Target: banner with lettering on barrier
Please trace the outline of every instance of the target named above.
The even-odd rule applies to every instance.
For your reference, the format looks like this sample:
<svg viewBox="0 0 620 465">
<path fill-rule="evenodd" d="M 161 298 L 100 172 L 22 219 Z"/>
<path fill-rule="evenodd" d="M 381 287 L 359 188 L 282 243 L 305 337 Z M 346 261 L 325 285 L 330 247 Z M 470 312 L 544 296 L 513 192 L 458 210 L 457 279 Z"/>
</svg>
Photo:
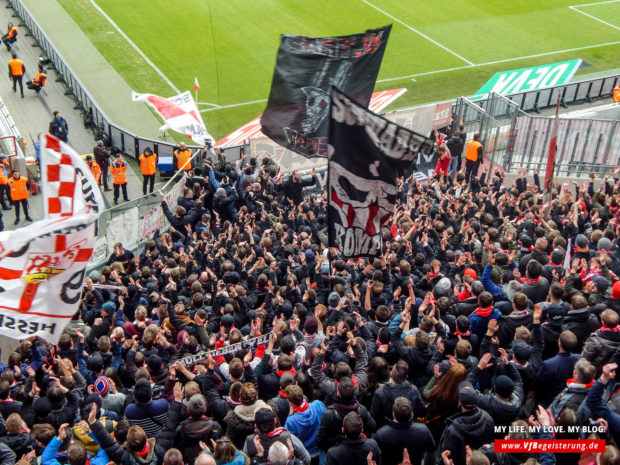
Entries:
<svg viewBox="0 0 620 465">
<path fill-rule="evenodd" d="M 182 365 L 187 366 L 206 359 L 210 356 L 214 357 L 238 352 L 238 351 L 250 349 L 262 344 L 268 343 L 272 333 L 267 333 L 269 334 L 262 335 L 255 338 L 244 341 L 217 349 L 202 352 L 179 360 Z"/>
</svg>

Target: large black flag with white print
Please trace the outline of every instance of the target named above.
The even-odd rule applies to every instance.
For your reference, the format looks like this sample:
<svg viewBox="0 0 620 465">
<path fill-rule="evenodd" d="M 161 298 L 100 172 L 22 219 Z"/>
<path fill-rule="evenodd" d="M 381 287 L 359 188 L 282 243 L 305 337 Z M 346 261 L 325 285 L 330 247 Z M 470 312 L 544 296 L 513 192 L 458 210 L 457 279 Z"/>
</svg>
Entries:
<svg viewBox="0 0 620 465">
<path fill-rule="evenodd" d="M 370 101 L 392 25 L 384 27 L 349 36 L 314 38 L 304 36 L 282 35 L 267 107 L 261 119 L 262 132 L 280 145 L 308 157 L 326 157 L 330 99 L 329 92 L 332 85 L 340 88 L 366 108 Z"/>
<path fill-rule="evenodd" d="M 381 226 L 390 218 L 394 210 L 398 191 L 395 179 L 400 176 L 410 176 L 418 153 L 430 153 L 434 149 L 432 140 L 389 121 L 371 112 L 334 87 L 331 96 L 331 116 L 329 138 L 328 189 L 329 246 L 338 248 L 344 257 L 371 257 L 382 255 Z"/>
</svg>

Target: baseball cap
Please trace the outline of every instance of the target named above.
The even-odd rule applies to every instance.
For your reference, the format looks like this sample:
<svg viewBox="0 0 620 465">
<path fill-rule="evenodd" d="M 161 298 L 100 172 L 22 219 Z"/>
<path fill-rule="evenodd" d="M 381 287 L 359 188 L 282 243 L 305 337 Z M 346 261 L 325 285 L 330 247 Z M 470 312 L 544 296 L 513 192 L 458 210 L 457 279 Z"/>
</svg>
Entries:
<svg viewBox="0 0 620 465">
<path fill-rule="evenodd" d="M 459 401 L 463 407 L 468 409 L 475 408 L 477 404 L 478 394 L 471 383 L 467 381 L 464 381 L 459 384 L 458 392 L 459 396 Z"/>
</svg>

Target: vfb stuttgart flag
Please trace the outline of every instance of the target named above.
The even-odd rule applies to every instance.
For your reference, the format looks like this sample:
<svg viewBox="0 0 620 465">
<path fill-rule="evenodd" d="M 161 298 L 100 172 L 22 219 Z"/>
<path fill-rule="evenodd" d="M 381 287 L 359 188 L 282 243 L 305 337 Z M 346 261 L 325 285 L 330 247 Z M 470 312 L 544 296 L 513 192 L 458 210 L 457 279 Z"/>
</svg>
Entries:
<svg viewBox="0 0 620 465">
<path fill-rule="evenodd" d="M 86 266 L 92 254 L 96 237 L 95 230 L 96 222 L 104 206 L 103 199 L 94 178 L 86 164 L 74 150 L 54 136 L 42 135 L 40 140 L 41 154 L 41 181 L 45 215 L 43 219 L 18 230 L 0 232 L 0 334 L 16 339 L 22 339 L 36 335 L 51 343 L 57 343 L 64 327 L 76 311 L 80 301 Z"/>
</svg>

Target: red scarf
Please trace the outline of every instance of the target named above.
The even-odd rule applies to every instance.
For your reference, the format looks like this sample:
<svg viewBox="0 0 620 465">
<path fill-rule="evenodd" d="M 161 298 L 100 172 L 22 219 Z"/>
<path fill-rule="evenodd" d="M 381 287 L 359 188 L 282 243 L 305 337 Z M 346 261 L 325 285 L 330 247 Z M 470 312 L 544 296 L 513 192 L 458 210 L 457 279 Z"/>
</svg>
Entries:
<svg viewBox="0 0 620 465">
<path fill-rule="evenodd" d="M 281 427 L 277 427 L 271 432 L 263 434 L 268 437 L 271 437 L 278 436 L 283 432 L 285 431 L 285 428 Z"/>
<path fill-rule="evenodd" d="M 471 332 L 469 331 L 463 332 L 463 333 L 458 330 L 456 330 L 454 334 L 457 336 L 460 336 L 467 337 L 471 335 Z"/>
<path fill-rule="evenodd" d="M 351 378 L 353 382 L 355 389 L 359 388 L 358 387 L 358 381 L 356 377 L 355 376 L 351 376 Z M 335 380 L 336 385 L 340 384 L 338 380 Z"/>
<path fill-rule="evenodd" d="M 280 379 L 285 373 L 291 373 L 295 378 L 296 372 L 296 371 L 294 367 L 290 368 L 292 369 L 286 370 L 277 370 L 277 375 Z"/>
<path fill-rule="evenodd" d="M 150 444 L 148 440 L 148 438 L 144 447 L 141 451 L 135 452 L 141 457 L 146 457 L 146 456 L 149 452 L 150 448 Z"/>
<path fill-rule="evenodd" d="M 521 282 L 525 284 L 525 283 L 534 284 L 539 282 L 540 280 L 540 275 L 538 278 L 534 279 L 527 278 L 523 278 L 522 277 Z"/>
<path fill-rule="evenodd" d="M 309 405 L 309 403 L 304 399 L 301 405 L 299 406 L 293 406 L 293 410 L 295 414 L 296 413 L 304 412 L 308 409 Z"/>
<path fill-rule="evenodd" d="M 595 332 L 620 332 L 620 325 L 616 325 L 616 326 L 611 328 L 604 326 L 603 326 Z"/>
<path fill-rule="evenodd" d="M 287 398 L 287 394 L 282 390 L 279 390 L 279 394 L 282 398 L 286 399 Z"/>
<path fill-rule="evenodd" d="M 474 311 L 474 315 L 475 314 L 482 317 L 489 317 L 493 310 L 493 306 L 488 306 L 490 307 L 480 307 Z"/>
<path fill-rule="evenodd" d="M 576 379 L 570 378 L 567 381 L 567 385 L 574 384 L 580 384 L 582 385 L 587 389 L 591 388 L 594 384 L 595 381 L 593 380 L 590 382 L 586 384 L 581 383 L 577 383 Z"/>
</svg>

